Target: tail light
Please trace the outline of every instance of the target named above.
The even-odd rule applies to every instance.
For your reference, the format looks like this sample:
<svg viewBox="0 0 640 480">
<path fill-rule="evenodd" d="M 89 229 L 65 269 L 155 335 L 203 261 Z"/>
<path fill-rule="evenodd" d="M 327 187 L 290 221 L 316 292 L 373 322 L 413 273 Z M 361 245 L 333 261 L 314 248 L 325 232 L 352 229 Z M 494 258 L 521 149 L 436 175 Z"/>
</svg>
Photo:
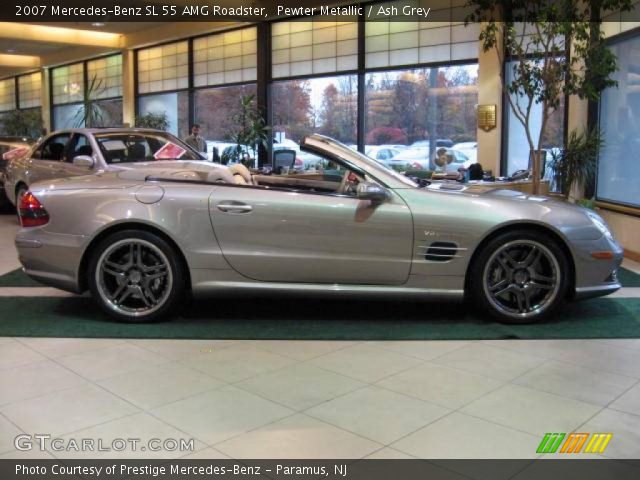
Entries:
<svg viewBox="0 0 640 480">
<path fill-rule="evenodd" d="M 296 157 L 295 160 L 294 164 L 296 168 L 300 168 L 303 167 L 304 164 L 302 160 L 298 157 Z"/>
<path fill-rule="evenodd" d="M 418 163 L 419 162 L 415 162 L 412 164 L 412 168 L 417 169 L 423 169 L 422 164 Z"/>
<path fill-rule="evenodd" d="M 27 192 L 21 199 L 19 207 L 19 216 L 22 227 L 35 227 L 44 225 L 49 222 L 49 214 L 39 201 L 31 192 Z"/>
</svg>

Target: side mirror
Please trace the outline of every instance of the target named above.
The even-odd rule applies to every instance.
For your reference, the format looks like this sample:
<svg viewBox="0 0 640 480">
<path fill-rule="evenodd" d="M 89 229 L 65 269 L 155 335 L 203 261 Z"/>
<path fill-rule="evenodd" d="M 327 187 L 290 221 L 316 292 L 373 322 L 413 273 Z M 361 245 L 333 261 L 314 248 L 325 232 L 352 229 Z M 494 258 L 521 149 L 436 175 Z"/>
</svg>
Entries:
<svg viewBox="0 0 640 480">
<path fill-rule="evenodd" d="M 382 187 L 377 184 L 369 182 L 363 182 L 359 184 L 358 183 L 356 195 L 358 199 L 369 200 L 375 203 L 381 203 L 385 201 L 388 197 L 388 193 L 386 189 Z"/>
<path fill-rule="evenodd" d="M 91 156 L 85 155 L 81 155 L 73 158 L 73 164 L 74 166 L 83 167 L 89 169 L 93 168 L 94 164 L 94 160 Z"/>
</svg>

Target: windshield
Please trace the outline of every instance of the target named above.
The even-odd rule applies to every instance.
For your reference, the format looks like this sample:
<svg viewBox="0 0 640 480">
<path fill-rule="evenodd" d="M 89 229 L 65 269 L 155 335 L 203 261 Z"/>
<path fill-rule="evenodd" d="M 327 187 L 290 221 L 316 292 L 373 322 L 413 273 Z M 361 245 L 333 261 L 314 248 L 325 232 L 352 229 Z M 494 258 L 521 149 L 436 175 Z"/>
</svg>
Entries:
<svg viewBox="0 0 640 480">
<path fill-rule="evenodd" d="M 155 132 L 151 133 L 141 132 L 108 132 L 95 134 L 95 137 L 105 161 L 109 164 L 156 161 L 157 160 L 201 160 L 200 156 L 194 152 L 182 142 L 168 133 Z"/>
<path fill-rule="evenodd" d="M 353 149 L 348 147 L 340 142 L 334 140 L 330 140 L 333 145 L 339 149 L 341 158 L 348 159 L 355 155 L 361 161 L 367 165 L 367 170 L 373 177 L 377 177 L 379 173 L 392 176 L 409 187 L 415 188 L 419 186 L 411 179 L 381 164 L 361 153 Z"/>
</svg>

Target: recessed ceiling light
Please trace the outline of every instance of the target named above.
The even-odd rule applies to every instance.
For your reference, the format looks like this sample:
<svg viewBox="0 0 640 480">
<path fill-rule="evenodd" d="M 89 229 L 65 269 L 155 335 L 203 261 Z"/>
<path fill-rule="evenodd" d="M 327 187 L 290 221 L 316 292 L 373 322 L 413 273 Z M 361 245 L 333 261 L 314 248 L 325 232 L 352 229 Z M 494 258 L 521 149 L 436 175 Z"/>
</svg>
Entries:
<svg viewBox="0 0 640 480">
<path fill-rule="evenodd" d="M 100 28 L 105 26 L 105 23 L 101 22 L 93 22 L 91 25 L 94 27 Z"/>
</svg>

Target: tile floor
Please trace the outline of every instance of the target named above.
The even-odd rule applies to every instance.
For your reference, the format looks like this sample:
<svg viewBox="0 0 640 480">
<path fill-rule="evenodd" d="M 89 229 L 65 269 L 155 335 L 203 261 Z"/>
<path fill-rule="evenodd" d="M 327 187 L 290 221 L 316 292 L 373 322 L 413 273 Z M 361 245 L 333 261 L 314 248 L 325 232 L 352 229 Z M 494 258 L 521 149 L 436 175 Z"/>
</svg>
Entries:
<svg viewBox="0 0 640 480">
<path fill-rule="evenodd" d="M 638 458 L 640 454 L 640 339 L 615 340 L 342 342 L 336 341 L 241 341 L 12 338 L 0 337 L 0 458 L 47 457 L 50 453 L 16 451 L 12 440 L 20 433 L 45 433 L 64 439 L 95 438 L 108 445 L 115 438 L 164 439 L 194 439 L 194 452 L 109 452 L 78 455 L 73 452 L 53 452 L 55 457 L 274 458 L 532 458 L 545 431 L 614 432 L 614 437 L 605 453 L 608 458 Z M 0 215 L 0 274 L 19 267 L 11 240 L 16 228 L 12 216 Z M 640 272 L 640 265 L 627 261 L 625 265 Z M 51 295 L 54 290 L 45 289 L 37 294 Z M 623 294 L 636 297 L 635 290 Z"/>
</svg>

